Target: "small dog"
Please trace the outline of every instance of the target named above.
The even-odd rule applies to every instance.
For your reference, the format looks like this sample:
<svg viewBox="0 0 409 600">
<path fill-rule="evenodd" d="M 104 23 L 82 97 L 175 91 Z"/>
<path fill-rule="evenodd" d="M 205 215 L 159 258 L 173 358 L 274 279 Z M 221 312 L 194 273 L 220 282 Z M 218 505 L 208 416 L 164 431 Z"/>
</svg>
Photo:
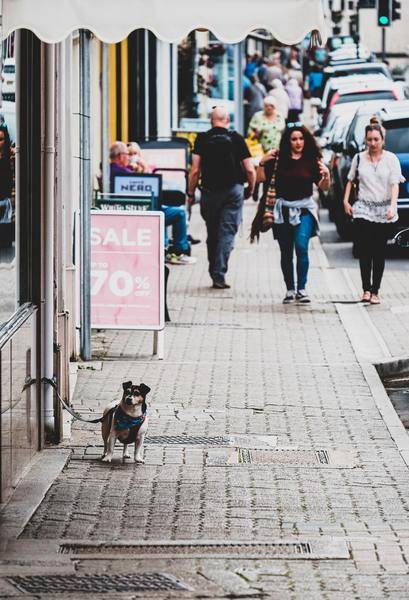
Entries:
<svg viewBox="0 0 409 600">
<path fill-rule="evenodd" d="M 123 452 L 123 461 L 130 456 L 127 450 L 128 444 L 134 443 L 134 461 L 138 463 L 143 463 L 143 443 L 148 427 L 146 396 L 150 392 L 150 388 L 143 383 L 134 386 L 130 380 L 122 384 L 123 390 L 122 398 L 120 402 L 115 401 L 110 403 L 104 410 L 102 423 L 102 435 L 104 443 L 104 452 L 101 459 L 105 462 L 111 462 L 113 456 L 115 444 L 117 439 L 124 445 Z"/>
</svg>

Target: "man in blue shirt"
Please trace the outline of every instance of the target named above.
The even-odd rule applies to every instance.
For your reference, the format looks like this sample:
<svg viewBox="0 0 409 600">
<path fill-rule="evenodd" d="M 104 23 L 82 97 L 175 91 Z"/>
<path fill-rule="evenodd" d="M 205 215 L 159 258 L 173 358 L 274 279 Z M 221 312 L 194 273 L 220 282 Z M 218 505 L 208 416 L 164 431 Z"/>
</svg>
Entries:
<svg viewBox="0 0 409 600">
<path fill-rule="evenodd" d="M 129 150 L 126 144 L 120 141 L 116 141 L 111 145 L 110 150 L 110 190 L 112 194 L 114 190 L 115 175 L 126 174 L 134 174 L 135 172 L 130 166 Z"/>
</svg>

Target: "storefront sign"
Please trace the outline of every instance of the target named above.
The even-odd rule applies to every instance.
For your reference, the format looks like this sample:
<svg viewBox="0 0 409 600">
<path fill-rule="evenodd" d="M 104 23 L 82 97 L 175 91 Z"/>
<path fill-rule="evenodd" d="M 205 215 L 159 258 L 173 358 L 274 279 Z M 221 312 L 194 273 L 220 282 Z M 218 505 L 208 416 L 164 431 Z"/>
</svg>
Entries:
<svg viewBox="0 0 409 600">
<path fill-rule="evenodd" d="M 131 175 L 116 175 L 114 179 L 114 194 L 123 194 L 124 196 L 143 193 L 153 193 L 158 207 L 160 206 L 160 202 L 162 183 L 162 176 L 159 174 L 135 174 Z"/>
<path fill-rule="evenodd" d="M 91 220 L 91 322 L 93 328 L 110 329 L 130 329 L 161 330 L 164 326 L 164 216 L 162 212 L 138 212 L 92 211 Z"/>
</svg>

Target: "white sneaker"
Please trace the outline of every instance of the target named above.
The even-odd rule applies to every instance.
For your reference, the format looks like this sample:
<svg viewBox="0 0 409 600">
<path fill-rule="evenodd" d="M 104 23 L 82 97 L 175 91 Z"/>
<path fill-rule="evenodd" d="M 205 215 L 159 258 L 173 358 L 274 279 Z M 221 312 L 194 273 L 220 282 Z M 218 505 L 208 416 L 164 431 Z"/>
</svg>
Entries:
<svg viewBox="0 0 409 600">
<path fill-rule="evenodd" d="M 178 256 L 179 260 L 179 264 L 196 264 L 197 260 L 197 258 L 183 254 L 182 254 Z"/>
<path fill-rule="evenodd" d="M 309 298 L 305 289 L 301 289 L 300 291 L 299 289 L 296 295 L 296 299 L 298 303 L 306 304 L 311 302 L 310 298 Z"/>
<path fill-rule="evenodd" d="M 288 290 L 283 300 L 283 304 L 287 304 L 294 303 L 296 298 L 296 294 L 295 290 Z"/>
<path fill-rule="evenodd" d="M 170 254 L 166 254 L 166 262 L 170 264 L 177 265 L 181 265 L 194 264 L 198 261 L 195 257 L 191 257 L 187 255 L 183 254 L 178 255 L 174 253 Z"/>
</svg>

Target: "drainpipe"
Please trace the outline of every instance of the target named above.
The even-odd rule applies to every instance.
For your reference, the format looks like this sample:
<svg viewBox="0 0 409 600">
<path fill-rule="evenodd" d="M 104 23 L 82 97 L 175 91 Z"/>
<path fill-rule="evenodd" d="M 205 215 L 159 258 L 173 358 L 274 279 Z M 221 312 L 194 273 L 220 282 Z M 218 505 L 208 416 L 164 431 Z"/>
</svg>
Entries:
<svg viewBox="0 0 409 600">
<path fill-rule="evenodd" d="M 145 138 L 148 139 L 150 135 L 150 89 L 149 82 L 150 84 L 149 70 L 150 66 L 149 53 L 150 44 L 149 43 L 149 31 L 145 29 L 144 32 L 144 84 L 145 106 Z"/>
<path fill-rule="evenodd" d="M 234 84 L 235 114 L 235 128 L 240 134 L 244 134 L 244 125 L 243 102 L 243 66 L 244 46 L 243 42 L 240 42 L 234 45 L 234 61 L 235 77 Z"/>
<path fill-rule="evenodd" d="M 80 30 L 80 80 L 79 84 L 80 102 L 80 146 L 79 150 L 80 164 L 80 202 L 81 224 L 80 228 L 81 234 L 81 291 L 80 312 L 81 326 L 80 349 L 83 360 L 91 360 L 91 321 L 90 298 L 90 221 L 91 199 L 91 175 L 90 142 L 91 135 L 90 128 L 90 41 L 89 32 L 85 30 Z"/>
<path fill-rule="evenodd" d="M 43 356 L 43 378 L 53 379 L 54 375 L 54 262 L 54 213 L 55 191 L 54 183 L 55 168 L 55 45 L 45 43 L 45 69 L 46 73 L 45 90 L 45 117 L 44 158 L 44 215 L 45 219 L 44 228 L 44 291 L 42 340 Z M 44 425 L 47 438 L 53 438 L 55 430 L 54 407 L 54 398 L 52 386 L 44 382 Z"/>
<path fill-rule="evenodd" d="M 110 178 L 109 155 L 109 147 L 110 143 L 109 134 L 110 123 L 109 102 L 109 47 L 107 43 L 102 43 L 101 50 L 102 54 L 101 67 L 102 65 L 102 154 L 102 189 L 103 193 L 110 193 Z"/>
</svg>

